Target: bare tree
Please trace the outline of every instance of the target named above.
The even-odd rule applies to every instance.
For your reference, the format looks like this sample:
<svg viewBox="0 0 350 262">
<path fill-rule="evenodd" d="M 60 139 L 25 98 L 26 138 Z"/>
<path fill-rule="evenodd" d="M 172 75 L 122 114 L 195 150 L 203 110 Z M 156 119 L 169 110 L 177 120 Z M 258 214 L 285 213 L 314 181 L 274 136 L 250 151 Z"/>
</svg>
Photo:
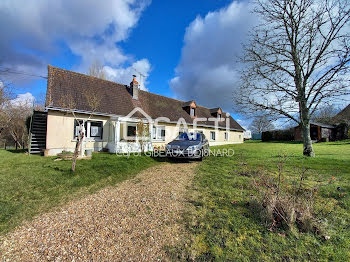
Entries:
<svg viewBox="0 0 350 262">
<path fill-rule="evenodd" d="M 145 148 L 147 144 L 150 140 L 150 134 L 149 125 L 148 123 L 144 123 L 141 119 L 141 121 L 137 123 L 137 138 L 141 148 L 141 152 L 143 153 L 145 152 Z"/>
<path fill-rule="evenodd" d="M 316 122 L 318 122 L 326 124 L 334 124 L 334 118 L 335 116 L 340 110 L 335 107 L 332 105 L 326 105 L 321 107 L 317 110 L 316 110 L 311 119 Z"/>
<path fill-rule="evenodd" d="M 82 156 L 83 154 L 83 143 L 86 136 L 85 124 L 93 115 L 96 111 L 100 105 L 101 100 L 101 96 L 95 88 L 86 88 L 83 92 L 83 97 L 85 98 L 88 105 L 91 110 L 89 117 L 85 120 L 80 120 L 76 115 L 74 110 L 76 109 L 76 102 L 74 97 L 70 93 L 63 95 L 58 103 L 59 103 L 61 107 L 67 109 L 68 112 L 72 114 L 75 120 L 78 124 L 79 131 L 73 156 L 72 166 L 72 170 L 74 173 L 76 166 L 76 161 L 79 155 L 79 151 Z"/>
<path fill-rule="evenodd" d="M 310 119 L 319 106 L 341 98 L 349 92 L 346 75 L 349 71 L 350 51 L 350 37 L 349 33 L 350 5 L 348 0 L 325 0 L 321 1 L 309 0 L 258 0 L 254 12 L 259 18 L 261 23 L 254 29 L 249 43 L 244 47 L 245 53 L 243 59 L 242 82 L 237 102 L 244 113 L 251 113 L 261 110 L 268 113 L 291 119 L 301 125 L 304 145 L 303 154 L 307 156 L 315 156 L 310 135 Z"/>
<path fill-rule="evenodd" d="M 32 101 L 19 101 L 15 102 L 11 100 L 7 89 L 3 84 L 0 88 L 0 138 L 7 138 L 11 137 L 15 144 L 16 148 L 25 148 L 27 144 L 28 136 L 26 121 L 27 117 L 31 114 L 32 106 Z"/>
<path fill-rule="evenodd" d="M 272 130 L 275 128 L 272 120 L 265 115 L 259 115 L 261 116 L 256 116 L 250 125 L 249 128 L 252 132 L 257 133 L 261 133 L 267 131 Z"/>
<path fill-rule="evenodd" d="M 88 70 L 88 75 L 96 77 L 102 79 L 106 80 L 107 79 L 105 71 L 103 67 L 98 60 L 95 60 L 91 65 Z"/>
</svg>

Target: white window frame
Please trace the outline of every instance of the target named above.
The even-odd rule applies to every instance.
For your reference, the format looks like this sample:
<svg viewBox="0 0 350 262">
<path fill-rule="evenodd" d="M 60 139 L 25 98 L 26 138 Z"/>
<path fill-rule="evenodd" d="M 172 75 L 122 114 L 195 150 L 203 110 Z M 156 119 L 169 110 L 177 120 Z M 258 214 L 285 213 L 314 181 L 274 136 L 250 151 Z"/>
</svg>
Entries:
<svg viewBox="0 0 350 262">
<path fill-rule="evenodd" d="M 135 129 L 136 133 L 134 139 L 135 137 L 135 141 L 138 139 L 137 138 L 137 125 L 138 124 L 134 123 L 127 122 L 126 125 L 126 134 L 124 135 L 124 139 L 125 138 L 127 142 L 130 142 L 134 141 L 134 140 L 129 139 L 132 138 L 128 136 L 128 127 L 130 126 L 135 127 Z"/>
<path fill-rule="evenodd" d="M 210 140 L 212 141 L 216 141 L 216 132 L 214 131 L 210 131 Z M 213 140 L 212 134 L 214 134 L 214 138 Z"/>
<path fill-rule="evenodd" d="M 183 133 L 188 133 L 188 129 L 182 128 L 180 128 L 178 134 L 179 135 Z"/>
<path fill-rule="evenodd" d="M 224 135 L 224 140 L 227 141 L 229 140 L 229 132 L 225 132 Z"/>
<path fill-rule="evenodd" d="M 152 131 L 152 141 L 165 141 L 166 134 L 166 130 L 165 126 L 153 126 Z M 161 135 L 162 131 L 163 129 L 164 131 L 164 136 Z"/>
<path fill-rule="evenodd" d="M 74 122 L 74 127 L 73 125 L 74 133 L 74 140 L 76 140 L 78 136 L 77 137 L 76 131 L 76 127 L 80 127 L 79 126 L 75 126 L 76 121 L 78 121 L 78 123 L 81 123 L 82 120 L 85 126 L 85 122 L 86 124 L 85 137 L 87 140 L 94 141 L 102 141 L 103 139 L 103 127 L 104 129 L 103 121 L 99 120 L 91 120 L 79 119 L 75 119 Z M 97 137 L 91 137 L 90 134 L 91 122 L 100 122 L 102 123 L 101 128 L 101 136 Z"/>
<path fill-rule="evenodd" d="M 103 136 L 103 121 L 95 121 L 91 120 L 90 122 L 90 119 L 87 123 L 87 137 L 93 140 L 102 140 Z M 93 122 L 97 122 L 102 124 L 101 127 L 101 135 L 96 137 L 94 136 L 95 137 L 91 137 L 91 123 Z"/>
<path fill-rule="evenodd" d="M 195 116 L 195 108 L 194 107 L 190 107 L 190 116 L 193 117 Z"/>
</svg>

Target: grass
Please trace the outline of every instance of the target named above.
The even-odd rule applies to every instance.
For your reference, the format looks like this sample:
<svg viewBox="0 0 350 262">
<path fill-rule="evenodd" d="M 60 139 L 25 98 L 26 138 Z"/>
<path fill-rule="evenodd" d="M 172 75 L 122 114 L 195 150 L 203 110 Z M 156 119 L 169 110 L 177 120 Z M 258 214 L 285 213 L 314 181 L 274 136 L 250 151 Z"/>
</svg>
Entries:
<svg viewBox="0 0 350 262">
<path fill-rule="evenodd" d="M 207 157 L 199 167 L 195 178 L 193 192 L 189 195 L 193 208 L 192 213 L 185 215 L 185 222 L 191 239 L 186 248 L 181 246 L 183 258 L 194 257 L 198 260 L 235 261 L 350 261 L 350 140 L 345 141 L 314 144 L 316 158 L 306 158 L 302 156 L 302 143 L 276 143 L 250 142 L 228 147 L 235 150 L 235 155 L 231 157 Z M 288 157 L 285 166 L 285 179 L 292 181 L 298 177 L 299 169 L 303 167 L 309 169 L 306 183 L 320 183 L 325 184 L 319 192 L 316 205 L 326 229 L 329 240 L 325 240 L 321 235 L 296 231 L 290 232 L 286 231 L 270 232 L 258 215 L 247 204 L 252 194 L 256 193 L 251 185 L 252 177 L 238 175 L 243 169 L 252 173 L 258 169 L 263 169 L 275 176 L 277 172 L 278 153 L 285 153 Z M 215 147 L 220 150 L 225 147 Z M 329 179 L 335 182 L 329 184 Z M 243 160 L 247 165 L 242 165 Z"/>
<path fill-rule="evenodd" d="M 25 155 L 23 151 L 10 151 L 0 150 L 0 234 L 6 233 L 24 221 L 32 219 L 36 215 L 46 212 L 68 201 L 96 191 L 106 186 L 114 185 L 132 177 L 142 170 L 160 163 L 155 160 L 146 156 L 141 156 L 119 157 L 115 155 L 106 153 L 99 153 L 93 154 L 92 160 L 78 160 L 75 173 L 71 173 L 71 161 L 54 161 L 55 158 L 51 157 L 47 158 L 33 155 Z"/>
</svg>

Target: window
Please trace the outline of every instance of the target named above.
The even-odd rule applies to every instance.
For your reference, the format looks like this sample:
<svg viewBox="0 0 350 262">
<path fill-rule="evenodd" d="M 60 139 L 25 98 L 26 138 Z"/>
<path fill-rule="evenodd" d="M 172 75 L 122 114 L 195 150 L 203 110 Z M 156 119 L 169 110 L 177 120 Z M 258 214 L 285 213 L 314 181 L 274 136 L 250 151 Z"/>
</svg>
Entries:
<svg viewBox="0 0 350 262">
<path fill-rule="evenodd" d="M 153 126 L 152 135 L 152 139 L 155 140 L 160 140 L 164 141 L 165 139 L 165 126 Z"/>
<path fill-rule="evenodd" d="M 221 119 L 222 115 L 220 114 L 218 114 L 218 118 Z"/>
<path fill-rule="evenodd" d="M 130 137 L 135 137 L 136 135 L 136 125 L 128 125 L 127 128 L 127 136 Z"/>
<path fill-rule="evenodd" d="M 85 121 L 84 126 L 86 132 L 85 133 L 85 137 L 88 138 L 92 138 L 96 139 L 97 138 L 102 139 L 103 133 L 103 122 L 101 121 Z M 76 138 L 79 136 L 80 128 L 80 124 L 81 124 L 83 120 L 75 120 L 74 123 L 74 138 Z"/>
<path fill-rule="evenodd" d="M 216 138 L 215 134 L 216 136 L 215 131 L 211 131 L 210 133 L 210 137 L 213 142 L 214 140 L 215 142 Z"/>
<path fill-rule="evenodd" d="M 80 123 L 81 125 L 83 120 L 74 120 L 74 138 L 78 137 L 79 136 L 80 128 Z M 87 129 L 87 122 L 84 123 L 85 129 L 86 131 Z"/>
<path fill-rule="evenodd" d="M 195 115 L 195 108 L 191 107 L 190 110 L 190 116 L 194 117 Z"/>
<path fill-rule="evenodd" d="M 90 123 L 90 137 L 99 138 L 103 139 L 102 138 L 102 132 L 103 128 L 102 127 L 103 123 L 102 121 L 94 122 L 90 121 L 92 122 L 88 122 Z"/>
<path fill-rule="evenodd" d="M 225 139 L 227 142 L 228 138 L 228 134 L 229 136 L 228 132 L 225 132 L 224 136 L 225 134 Z"/>
<path fill-rule="evenodd" d="M 239 135 L 239 139 L 241 139 L 241 135 Z"/>
<path fill-rule="evenodd" d="M 179 131 L 179 135 L 184 134 L 182 133 L 186 133 L 189 131 L 187 129 L 183 128 L 182 127 Z"/>
</svg>

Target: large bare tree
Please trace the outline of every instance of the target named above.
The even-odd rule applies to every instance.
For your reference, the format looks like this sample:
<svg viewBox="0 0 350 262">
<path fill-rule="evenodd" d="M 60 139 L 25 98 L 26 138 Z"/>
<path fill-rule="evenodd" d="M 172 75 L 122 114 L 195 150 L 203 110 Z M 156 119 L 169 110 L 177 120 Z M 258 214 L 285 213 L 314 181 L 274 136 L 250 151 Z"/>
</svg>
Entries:
<svg viewBox="0 0 350 262">
<path fill-rule="evenodd" d="M 88 75 L 96 77 L 102 79 L 107 80 L 106 73 L 103 67 L 99 61 L 100 60 L 94 60 L 92 64 L 90 66 L 88 70 Z"/>
<path fill-rule="evenodd" d="M 258 115 L 260 116 L 256 116 L 250 125 L 249 128 L 253 133 L 261 133 L 266 131 L 270 131 L 274 129 L 275 127 L 272 120 L 267 116 L 265 115 Z"/>
<path fill-rule="evenodd" d="M 244 48 L 242 79 L 239 95 L 237 101 L 242 111 L 249 113 L 262 111 L 291 119 L 301 125 L 304 145 L 303 154 L 307 156 L 315 156 L 310 135 L 310 118 L 320 105 L 341 99 L 344 95 L 349 94 L 347 74 L 349 70 L 350 52 L 350 37 L 349 33 L 350 5 L 348 0 L 258 0 L 254 11 L 260 21 L 258 25 L 250 35 L 250 41 Z"/>
</svg>

